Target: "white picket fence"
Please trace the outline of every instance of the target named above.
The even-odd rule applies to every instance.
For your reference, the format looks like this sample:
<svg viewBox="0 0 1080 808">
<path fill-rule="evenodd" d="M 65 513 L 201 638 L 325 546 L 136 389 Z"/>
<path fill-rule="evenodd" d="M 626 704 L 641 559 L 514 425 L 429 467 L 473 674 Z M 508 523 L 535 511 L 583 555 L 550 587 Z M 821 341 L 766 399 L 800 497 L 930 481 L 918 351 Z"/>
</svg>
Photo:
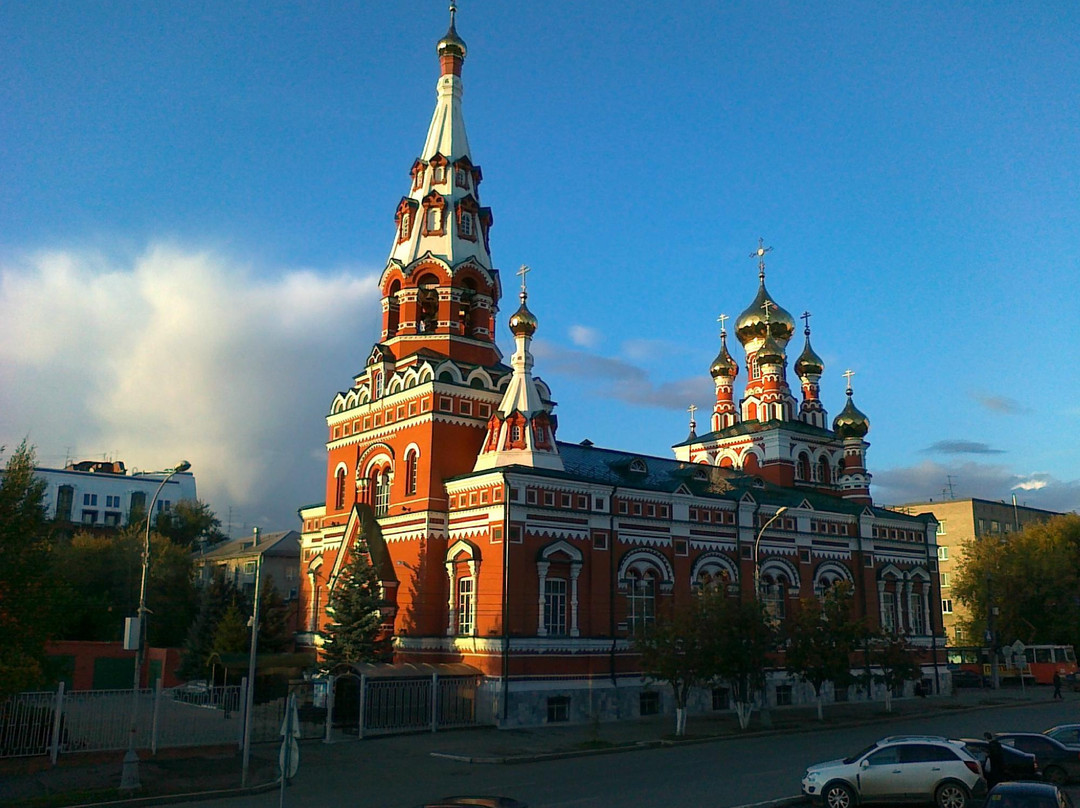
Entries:
<svg viewBox="0 0 1080 808">
<path fill-rule="evenodd" d="M 242 743 L 244 691 L 246 685 L 217 687 L 196 691 L 183 687 L 163 689 L 159 679 L 154 689 L 66 691 L 62 682 L 55 692 L 31 692 L 18 694 L 0 705 L 0 758 L 49 755 L 55 764 L 60 754 L 128 749 L 130 743 L 133 711 L 135 715 L 135 747 L 155 752 L 160 748 Z"/>
</svg>

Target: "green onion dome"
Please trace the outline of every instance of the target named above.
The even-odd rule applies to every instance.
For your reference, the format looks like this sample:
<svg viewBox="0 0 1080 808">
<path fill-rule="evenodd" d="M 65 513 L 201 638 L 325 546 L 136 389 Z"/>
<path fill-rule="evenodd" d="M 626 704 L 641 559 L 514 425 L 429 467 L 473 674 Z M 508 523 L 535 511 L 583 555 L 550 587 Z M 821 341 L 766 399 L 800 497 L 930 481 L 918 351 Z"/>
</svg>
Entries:
<svg viewBox="0 0 1080 808">
<path fill-rule="evenodd" d="M 847 401 L 845 407 L 836 417 L 833 422 L 833 429 L 840 438 L 863 438 L 869 430 L 870 424 L 868 417 L 859 410 L 854 404 L 852 396 L 852 390 L 848 387 L 847 394 Z"/>
<path fill-rule="evenodd" d="M 795 364 L 795 372 L 800 377 L 815 375 L 820 376 L 824 370 L 824 364 L 822 360 L 811 347 L 809 331 L 807 328 L 805 346 L 801 354 Z"/>
<path fill-rule="evenodd" d="M 731 378 L 735 378 L 738 373 L 738 364 L 732 357 L 729 352 L 726 343 L 726 333 L 721 335 L 721 346 L 720 351 L 710 367 L 710 373 L 713 378 L 718 378 L 722 377 Z"/>
</svg>

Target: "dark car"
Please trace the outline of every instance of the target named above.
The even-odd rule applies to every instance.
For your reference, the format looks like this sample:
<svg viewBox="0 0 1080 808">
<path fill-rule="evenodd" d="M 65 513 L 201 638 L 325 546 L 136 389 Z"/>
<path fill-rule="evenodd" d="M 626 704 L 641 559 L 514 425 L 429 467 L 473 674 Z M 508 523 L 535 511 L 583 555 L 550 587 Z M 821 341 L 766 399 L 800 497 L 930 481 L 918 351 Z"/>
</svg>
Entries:
<svg viewBox="0 0 1080 808">
<path fill-rule="evenodd" d="M 527 804 L 512 798 L 499 796 L 485 797 L 453 796 L 455 797 L 447 797 L 432 803 L 427 803 L 421 808 L 461 808 L 468 806 L 475 808 L 528 808 Z"/>
<path fill-rule="evenodd" d="M 1072 672 L 1063 676 L 1063 686 L 1074 691 L 1080 691 L 1080 673 L 1076 672 Z"/>
<path fill-rule="evenodd" d="M 1002 743 L 1002 754 L 1004 762 L 1004 773 L 1000 775 L 996 773 L 991 775 L 987 770 L 988 749 L 989 741 L 982 739 L 963 738 L 958 740 L 964 747 L 980 764 L 988 775 L 988 780 L 997 782 L 1021 780 L 1040 780 L 1040 771 L 1036 756 L 1009 745 Z"/>
<path fill-rule="evenodd" d="M 1044 778 L 1052 783 L 1061 785 L 1071 780 L 1080 779 L 1080 750 L 1066 746 L 1050 737 L 1037 733 L 998 733 L 994 735 L 1001 743 L 1035 755 Z"/>
<path fill-rule="evenodd" d="M 991 789 L 984 804 L 984 808 L 1073 808 L 1072 800 L 1059 786 L 1050 783 L 1023 781 L 999 783 Z"/>
<path fill-rule="evenodd" d="M 1061 742 L 1067 746 L 1080 748 L 1080 723 L 1070 723 L 1055 726 L 1043 731 L 1043 734 Z"/>
<path fill-rule="evenodd" d="M 962 669 L 951 670 L 951 675 L 953 687 L 984 687 L 988 686 L 988 681 L 984 676 L 974 671 Z"/>
</svg>

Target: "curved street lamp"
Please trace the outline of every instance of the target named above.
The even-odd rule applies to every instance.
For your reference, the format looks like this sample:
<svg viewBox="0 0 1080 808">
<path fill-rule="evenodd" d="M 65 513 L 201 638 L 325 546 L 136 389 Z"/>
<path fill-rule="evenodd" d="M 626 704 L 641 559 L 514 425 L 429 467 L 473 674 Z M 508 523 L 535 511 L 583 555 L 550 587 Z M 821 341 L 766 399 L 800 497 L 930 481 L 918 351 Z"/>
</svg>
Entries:
<svg viewBox="0 0 1080 808">
<path fill-rule="evenodd" d="M 763 524 L 756 536 L 753 551 L 754 575 L 754 593 L 755 603 L 760 605 L 761 601 L 760 576 L 759 549 L 762 536 L 767 528 L 777 519 L 788 510 L 788 506 L 782 506 Z M 772 726 L 767 688 L 762 694 L 762 726 L 768 728 Z"/>
<path fill-rule="evenodd" d="M 145 534 L 142 555 L 139 603 L 133 632 L 137 641 L 128 749 L 124 756 L 120 786 L 121 790 L 132 790 L 140 788 L 139 761 L 136 749 L 139 697 L 141 685 L 141 667 L 147 633 L 146 628 L 146 594 L 150 555 L 150 543 L 151 523 L 157 499 L 166 484 L 175 474 L 187 471 L 191 468 L 191 464 L 183 459 L 163 477 L 150 502 L 146 515 Z"/>
<path fill-rule="evenodd" d="M 760 577 L 759 548 L 761 539 L 764 532 L 774 521 L 788 510 L 788 506 L 782 506 L 762 526 L 758 532 L 755 540 L 753 553 L 754 571 L 754 584 L 755 600 L 760 602 Z"/>
</svg>

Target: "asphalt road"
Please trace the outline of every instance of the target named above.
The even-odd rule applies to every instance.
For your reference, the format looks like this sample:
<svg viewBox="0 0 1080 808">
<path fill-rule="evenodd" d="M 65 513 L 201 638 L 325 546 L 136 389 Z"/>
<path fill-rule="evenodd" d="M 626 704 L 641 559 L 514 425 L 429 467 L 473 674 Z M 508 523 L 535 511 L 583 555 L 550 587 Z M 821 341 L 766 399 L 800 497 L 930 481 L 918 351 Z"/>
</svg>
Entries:
<svg viewBox="0 0 1080 808">
<path fill-rule="evenodd" d="M 502 794 L 526 801 L 531 808 L 572 808 L 626 806 L 637 808 L 671 808 L 675 806 L 713 806 L 727 808 L 798 795 L 801 775 L 808 764 L 844 756 L 887 734 L 921 733 L 969 737 L 988 731 L 1040 731 L 1056 723 L 1079 719 L 1076 702 L 988 708 L 948 715 L 935 712 L 922 719 L 910 717 L 887 723 L 818 732 L 758 737 L 514 765 L 478 765 L 433 758 L 407 737 L 328 747 L 301 760 L 300 772 L 285 794 L 285 805 L 295 808 L 413 808 L 446 795 Z M 254 796 L 198 803 L 203 808 L 266 808 L 280 803 L 277 791 Z M 1080 786 L 1069 788 L 1080 806 Z"/>
</svg>

